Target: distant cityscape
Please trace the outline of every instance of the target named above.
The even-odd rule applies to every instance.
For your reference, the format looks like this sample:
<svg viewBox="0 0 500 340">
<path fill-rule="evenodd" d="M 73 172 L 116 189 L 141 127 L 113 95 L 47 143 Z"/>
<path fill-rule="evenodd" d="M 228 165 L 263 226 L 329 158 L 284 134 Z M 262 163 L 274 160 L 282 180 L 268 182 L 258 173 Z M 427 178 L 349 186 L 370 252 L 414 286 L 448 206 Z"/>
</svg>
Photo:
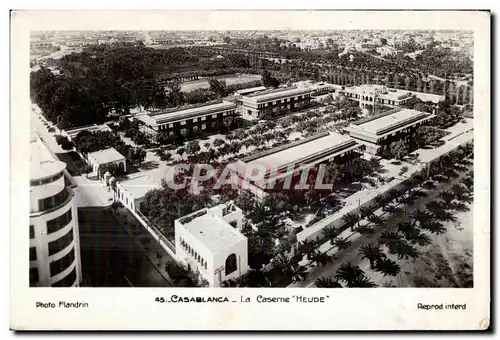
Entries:
<svg viewBox="0 0 500 340">
<path fill-rule="evenodd" d="M 473 36 L 471 31 L 399 30 L 333 30 L 329 31 L 53 31 L 31 32 L 30 123 L 30 287 L 307 287 L 330 288 L 367 287 L 473 287 L 472 219 L 474 151 L 474 117 Z"/>
</svg>

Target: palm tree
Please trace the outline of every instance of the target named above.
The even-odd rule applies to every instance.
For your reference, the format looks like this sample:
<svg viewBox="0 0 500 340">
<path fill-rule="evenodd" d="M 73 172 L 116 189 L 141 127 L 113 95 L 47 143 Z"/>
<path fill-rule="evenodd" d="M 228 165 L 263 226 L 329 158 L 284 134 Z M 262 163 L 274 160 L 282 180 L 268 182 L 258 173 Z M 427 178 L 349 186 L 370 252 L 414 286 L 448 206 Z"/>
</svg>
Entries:
<svg viewBox="0 0 500 340">
<path fill-rule="evenodd" d="M 454 193 L 450 191 L 442 191 L 438 196 L 448 205 L 452 202 L 455 197 Z"/>
<path fill-rule="evenodd" d="M 420 223 L 419 224 L 430 220 L 432 219 L 432 215 L 429 213 L 425 211 L 420 209 L 415 209 L 410 217 L 415 220 Z"/>
<path fill-rule="evenodd" d="M 419 230 L 413 222 L 409 221 L 410 222 L 401 222 L 397 223 L 398 232 L 400 232 L 408 241 L 419 234 Z"/>
<path fill-rule="evenodd" d="M 385 276 L 389 275 L 394 276 L 398 275 L 400 273 L 401 269 L 400 265 L 390 259 L 386 258 L 383 258 L 376 262 L 375 270 L 380 272 Z"/>
<path fill-rule="evenodd" d="M 356 279 L 351 283 L 347 286 L 354 288 L 354 287 L 359 288 L 370 288 L 377 287 L 377 285 L 367 277 L 363 274 L 364 275 Z"/>
<path fill-rule="evenodd" d="M 346 238 L 338 237 L 334 239 L 332 243 L 334 245 L 339 249 L 337 250 L 345 250 L 349 248 L 352 244 L 352 241 L 351 241 Z"/>
<path fill-rule="evenodd" d="M 343 288 L 343 286 L 336 280 L 332 278 L 326 277 L 319 277 L 321 278 L 317 278 L 314 283 L 316 287 L 321 288 Z"/>
<path fill-rule="evenodd" d="M 315 252 L 318 245 L 317 244 L 314 240 L 303 240 L 305 241 L 299 243 L 298 245 L 298 249 L 299 253 L 306 254 L 309 261 L 310 260 L 311 260 L 314 255 Z"/>
<path fill-rule="evenodd" d="M 373 214 L 372 214 L 367 217 L 369 218 L 367 218 L 370 223 L 372 223 L 377 226 L 384 226 L 386 221 L 383 217 Z"/>
<path fill-rule="evenodd" d="M 409 241 L 413 244 L 417 244 L 420 246 L 425 246 L 431 244 L 432 242 L 431 238 L 426 234 L 421 232 L 420 231 L 417 235 L 413 235 L 413 237 Z"/>
<path fill-rule="evenodd" d="M 392 204 L 390 204 L 383 208 L 383 211 L 388 213 L 392 215 L 398 215 L 404 212 L 404 211 L 402 208 Z"/>
<path fill-rule="evenodd" d="M 350 262 L 346 263 L 342 263 L 340 267 L 337 271 L 335 277 L 336 280 L 345 282 L 347 286 L 349 286 L 364 276 L 364 272 L 360 268 L 358 265 L 354 265 Z"/>
<path fill-rule="evenodd" d="M 361 255 L 362 260 L 363 259 L 368 259 L 370 263 L 370 268 L 373 269 L 375 268 L 375 263 L 381 259 L 386 257 L 386 253 L 382 252 L 379 246 L 373 243 L 369 243 L 360 247 L 359 251 L 358 249 L 358 254 Z"/>
<path fill-rule="evenodd" d="M 371 235 L 375 233 L 375 230 L 369 224 L 360 224 L 356 227 L 354 231 L 362 235 Z"/>
<path fill-rule="evenodd" d="M 446 232 L 446 228 L 442 224 L 437 221 L 433 220 L 429 220 L 422 223 L 420 224 L 420 228 L 421 228 L 430 232 L 437 235 L 442 234 Z"/>
<path fill-rule="evenodd" d="M 418 257 L 420 254 L 419 252 L 404 240 L 398 240 L 397 242 L 393 242 L 388 245 L 390 254 L 396 254 L 398 257 L 398 259 L 409 259 L 410 257 L 414 259 Z"/>
<path fill-rule="evenodd" d="M 327 254 L 325 251 L 325 253 L 319 252 L 321 251 L 316 250 L 312 256 L 312 258 L 310 259 L 312 263 L 316 263 L 319 266 L 323 265 L 324 266 L 329 263 L 331 263 L 334 258 L 335 260 L 335 257 Z"/>
<path fill-rule="evenodd" d="M 360 207 L 360 218 L 362 219 L 367 217 L 371 214 L 374 209 L 374 208 L 370 206 Z"/>
<path fill-rule="evenodd" d="M 337 236 L 339 233 L 339 231 L 333 226 L 328 226 L 323 229 L 323 234 L 324 238 L 330 240 L 330 242 L 333 246 L 334 243 L 334 240 Z"/>
<path fill-rule="evenodd" d="M 351 212 L 342 216 L 342 220 L 343 220 L 345 226 L 346 226 L 352 230 L 353 228 L 359 220 L 359 218 L 358 214 Z"/>
</svg>

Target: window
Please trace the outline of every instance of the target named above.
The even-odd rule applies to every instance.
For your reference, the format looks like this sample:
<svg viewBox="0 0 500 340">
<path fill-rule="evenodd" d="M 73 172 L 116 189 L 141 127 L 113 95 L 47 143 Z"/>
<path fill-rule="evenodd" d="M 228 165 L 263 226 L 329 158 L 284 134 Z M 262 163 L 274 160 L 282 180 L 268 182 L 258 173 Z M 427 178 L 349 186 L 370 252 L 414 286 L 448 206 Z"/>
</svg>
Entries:
<svg viewBox="0 0 500 340">
<path fill-rule="evenodd" d="M 38 269 L 37 267 L 33 268 L 30 268 L 29 271 L 29 279 L 30 287 L 35 285 L 39 280 L 39 276 Z"/>
<path fill-rule="evenodd" d="M 76 277 L 76 269 L 74 268 L 70 274 L 57 282 L 52 284 L 52 287 L 70 287 L 75 283 Z"/>
<path fill-rule="evenodd" d="M 56 232 L 62 228 L 68 225 L 72 220 L 72 212 L 71 207 L 67 212 L 60 216 L 47 222 L 47 233 L 50 234 Z"/>
<path fill-rule="evenodd" d="M 31 239 L 35 238 L 34 225 L 30 225 L 29 228 L 29 235 L 30 239 Z"/>
<path fill-rule="evenodd" d="M 198 118 L 194 118 L 193 117 L 192 122 L 197 122 L 198 120 Z"/>
<path fill-rule="evenodd" d="M 53 196 L 38 200 L 38 202 L 39 210 L 42 211 L 50 209 L 58 206 L 64 202 L 68 197 L 69 195 L 67 190 L 63 189 L 62 191 L 57 194 Z"/>
<path fill-rule="evenodd" d="M 206 124 L 202 124 L 202 130 L 206 129 Z"/>
<path fill-rule="evenodd" d="M 204 265 L 205 269 L 207 269 L 207 265 L 206 261 Z"/>
<path fill-rule="evenodd" d="M 29 250 L 29 259 L 30 261 L 34 261 L 38 259 L 37 258 L 36 247 L 30 247 Z"/>
<path fill-rule="evenodd" d="M 39 180 L 30 181 L 30 185 L 32 186 L 36 186 L 50 183 L 54 182 L 63 176 L 63 172 L 61 172 L 51 177 L 45 179 Z"/>
<path fill-rule="evenodd" d="M 201 121 L 205 121 L 206 120 L 206 116 L 202 116 L 204 117 L 201 117 Z"/>
<path fill-rule="evenodd" d="M 213 114 L 212 117 L 213 118 L 217 118 L 217 114 Z"/>
<path fill-rule="evenodd" d="M 70 252 L 61 258 L 57 260 L 50 263 L 50 276 L 54 276 L 60 273 L 66 269 L 74 262 L 75 258 L 74 247 Z"/>
<path fill-rule="evenodd" d="M 228 256 L 225 262 L 225 274 L 226 276 L 232 273 L 237 270 L 236 255 L 234 254 L 232 254 Z"/>
<path fill-rule="evenodd" d="M 64 249 L 70 244 L 71 244 L 74 238 L 73 237 L 73 229 L 71 229 L 67 234 L 51 242 L 49 242 L 48 246 L 49 252 L 49 256 L 54 254 Z"/>
</svg>

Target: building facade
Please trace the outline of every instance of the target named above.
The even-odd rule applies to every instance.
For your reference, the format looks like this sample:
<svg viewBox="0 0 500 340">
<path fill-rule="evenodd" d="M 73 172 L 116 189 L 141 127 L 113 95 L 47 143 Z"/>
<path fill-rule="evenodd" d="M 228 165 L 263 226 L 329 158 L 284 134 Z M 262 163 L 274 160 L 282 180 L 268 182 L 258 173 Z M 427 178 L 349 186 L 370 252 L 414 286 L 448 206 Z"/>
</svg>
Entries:
<svg viewBox="0 0 500 340">
<path fill-rule="evenodd" d="M 101 166 L 115 165 L 122 170 L 123 173 L 126 173 L 126 158 L 113 148 L 109 148 L 107 149 L 101 150 L 87 154 L 87 159 L 90 166 L 92 166 L 94 172 L 98 173 Z"/>
<path fill-rule="evenodd" d="M 30 287 L 77 287 L 82 280 L 78 220 L 78 216 L 74 192 L 66 185 L 65 172 L 66 164 L 55 159 L 46 146 L 37 135 L 33 133 L 30 146 L 30 189 L 29 264 L 29 279 Z"/>
<path fill-rule="evenodd" d="M 340 164 L 347 164 L 362 154 L 363 146 L 351 138 L 332 132 L 325 132 L 305 139 L 265 151 L 242 159 L 235 163 L 233 180 L 236 180 L 240 190 L 248 190 L 257 200 L 262 201 L 270 191 L 282 190 L 284 184 L 287 180 L 291 189 L 299 181 L 302 173 L 309 169 L 317 168 L 320 164 L 334 162 Z M 261 179 L 253 180 L 256 169 L 265 173 L 260 175 Z"/>
<path fill-rule="evenodd" d="M 387 149 L 390 143 L 399 140 L 405 140 L 411 143 L 412 138 L 418 127 L 434 117 L 435 115 L 410 109 L 395 108 L 384 113 L 376 116 L 365 118 L 353 123 L 346 129 L 351 137 L 364 146 L 366 151 L 371 154 L 383 156 L 386 147 Z"/>
<path fill-rule="evenodd" d="M 410 92 L 391 88 L 381 85 L 359 85 L 361 86 L 346 87 L 342 92 L 347 98 L 359 102 L 360 108 L 365 108 L 368 106 L 373 106 L 377 104 L 394 107 L 401 106 L 403 105 L 413 98 L 413 96 Z"/>
<path fill-rule="evenodd" d="M 311 103 L 311 94 L 313 93 L 313 89 L 309 88 L 284 88 L 275 90 L 260 92 L 244 96 L 240 100 L 242 104 L 240 108 L 242 116 L 253 118 L 260 118 L 266 115 L 277 116 L 287 112 L 297 110 L 308 107 Z"/>
<path fill-rule="evenodd" d="M 176 257 L 178 261 L 190 267 L 194 272 L 198 272 L 201 277 L 205 279 L 210 287 L 220 287 L 225 280 L 236 280 L 248 271 L 248 239 L 240 232 L 243 221 L 243 213 L 232 201 L 209 209 L 206 208 L 175 220 L 175 241 Z"/>
<path fill-rule="evenodd" d="M 177 109 L 155 113 L 149 113 L 138 118 L 146 124 L 152 132 L 161 132 L 165 133 L 169 136 L 175 135 L 182 136 L 188 136 L 200 131 L 216 131 L 224 127 L 229 128 L 237 116 L 237 106 L 233 102 L 223 102 L 201 105 L 183 109 Z"/>
</svg>

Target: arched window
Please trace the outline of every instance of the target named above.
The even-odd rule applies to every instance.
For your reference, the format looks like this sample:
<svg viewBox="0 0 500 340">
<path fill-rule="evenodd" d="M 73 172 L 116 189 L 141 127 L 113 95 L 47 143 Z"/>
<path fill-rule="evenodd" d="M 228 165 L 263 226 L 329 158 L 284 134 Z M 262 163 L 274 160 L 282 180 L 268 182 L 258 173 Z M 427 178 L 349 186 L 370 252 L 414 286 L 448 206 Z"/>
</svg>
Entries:
<svg viewBox="0 0 500 340">
<path fill-rule="evenodd" d="M 232 254 L 228 256 L 225 262 L 225 275 L 228 275 L 235 271 L 237 268 L 236 255 L 234 254 Z"/>
</svg>

